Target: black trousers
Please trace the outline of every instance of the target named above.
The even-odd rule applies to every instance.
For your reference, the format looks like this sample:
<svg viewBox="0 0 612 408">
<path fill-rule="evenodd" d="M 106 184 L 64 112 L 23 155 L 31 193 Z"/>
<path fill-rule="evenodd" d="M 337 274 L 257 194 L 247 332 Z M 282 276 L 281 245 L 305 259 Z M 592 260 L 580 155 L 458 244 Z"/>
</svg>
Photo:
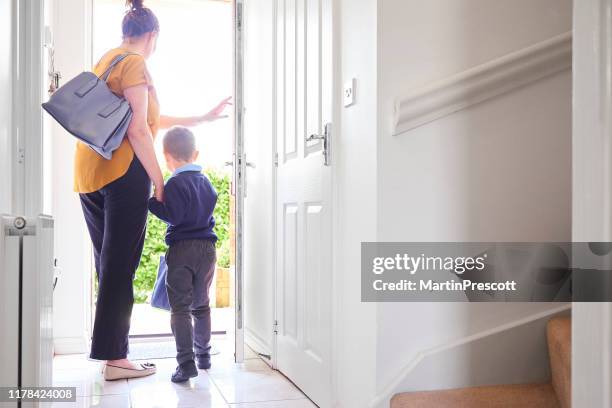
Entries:
<svg viewBox="0 0 612 408">
<path fill-rule="evenodd" d="M 93 245 L 98 284 L 98 295 L 96 307 L 90 358 L 100 360 L 114 360 L 126 358 L 128 353 L 128 337 L 132 310 L 134 301 L 133 292 L 133 281 L 143 248 L 148 210 L 147 206 L 151 188 L 150 179 L 138 159 L 135 156 L 126 174 L 119 179 L 92 193 L 80 194 L 81 203 L 86 222 Z"/>
<path fill-rule="evenodd" d="M 197 356 L 209 356 L 211 335 L 211 316 L 209 302 L 209 292 L 215 271 L 216 257 L 215 243 L 209 240 L 186 240 L 170 245 L 166 258 L 168 269 L 166 279 L 166 285 L 171 311 L 171 327 L 175 339 L 177 351 L 177 362 L 181 364 L 194 359 L 194 348 Z"/>
</svg>

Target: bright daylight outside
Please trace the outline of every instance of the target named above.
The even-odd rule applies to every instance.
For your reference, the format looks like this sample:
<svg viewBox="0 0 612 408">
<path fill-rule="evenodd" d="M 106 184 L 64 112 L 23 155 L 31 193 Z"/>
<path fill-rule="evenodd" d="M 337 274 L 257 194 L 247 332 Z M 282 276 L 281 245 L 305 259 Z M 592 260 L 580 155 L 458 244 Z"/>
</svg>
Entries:
<svg viewBox="0 0 612 408">
<path fill-rule="evenodd" d="M 160 22 L 160 33 L 156 51 L 147 64 L 152 77 L 163 114 L 181 116 L 201 115 L 233 92 L 233 47 L 232 2 L 223 0 L 149 0 L 146 5 L 155 10 Z M 216 233 L 219 238 L 217 246 L 217 268 L 211 289 L 212 330 L 214 334 L 231 330 L 233 326 L 231 251 L 230 189 L 231 169 L 224 164 L 232 159 L 233 143 L 233 120 L 229 118 L 193 128 L 200 152 L 199 163 L 219 194 L 218 203 L 214 214 L 216 221 Z M 149 303 L 156 277 L 160 256 L 165 254 L 167 248 L 164 241 L 166 225 L 151 214 L 148 220 L 146 241 L 141 261 L 134 284 L 135 301 L 130 336 L 144 337 L 170 333 L 169 313 L 152 307 Z M 125 2 L 121 0 L 95 0 L 93 52 L 94 64 L 107 51 L 121 44 L 121 28 L 120 23 L 125 12 Z M 161 143 L 164 131 L 160 131 L 156 140 L 156 150 L 166 177 L 170 175 L 163 162 Z"/>
</svg>

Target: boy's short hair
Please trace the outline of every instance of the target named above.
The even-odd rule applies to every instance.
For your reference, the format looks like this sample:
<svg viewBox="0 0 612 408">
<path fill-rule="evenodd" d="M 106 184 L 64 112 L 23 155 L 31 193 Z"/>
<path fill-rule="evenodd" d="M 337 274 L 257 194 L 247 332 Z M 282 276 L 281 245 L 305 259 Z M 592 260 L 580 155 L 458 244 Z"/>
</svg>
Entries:
<svg viewBox="0 0 612 408">
<path fill-rule="evenodd" d="M 163 143 L 164 152 L 166 152 L 176 160 L 183 161 L 189 161 L 191 160 L 196 149 L 196 143 L 194 134 L 190 130 L 185 127 L 179 126 L 175 126 L 168 131 L 164 136 Z"/>
</svg>

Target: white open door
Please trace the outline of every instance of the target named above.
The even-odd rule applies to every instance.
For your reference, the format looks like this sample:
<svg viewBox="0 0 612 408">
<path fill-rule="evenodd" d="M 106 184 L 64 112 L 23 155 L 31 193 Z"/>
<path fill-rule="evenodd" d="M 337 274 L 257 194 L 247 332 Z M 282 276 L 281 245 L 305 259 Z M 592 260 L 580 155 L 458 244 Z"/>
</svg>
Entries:
<svg viewBox="0 0 612 408">
<path fill-rule="evenodd" d="M 332 238 L 331 167 L 333 159 L 329 150 L 331 134 L 333 74 L 332 51 L 332 0 L 277 0 L 277 112 L 276 117 L 278 158 L 277 181 L 277 277 L 276 281 L 277 339 L 277 368 L 288 377 L 316 403 L 324 408 L 331 405 L 331 285 L 332 277 L 331 246 Z"/>
<path fill-rule="evenodd" d="M 276 41 L 275 16 L 276 0 L 255 0 L 246 2 L 243 11 L 244 55 L 244 102 L 245 106 L 244 129 L 244 149 L 246 157 L 246 187 L 244 205 L 243 261 L 244 279 L 244 328 L 245 344 L 269 364 L 274 366 L 274 312 L 275 244 L 275 155 L 276 151 L 274 102 L 275 96 L 275 74 L 274 45 Z"/>
</svg>

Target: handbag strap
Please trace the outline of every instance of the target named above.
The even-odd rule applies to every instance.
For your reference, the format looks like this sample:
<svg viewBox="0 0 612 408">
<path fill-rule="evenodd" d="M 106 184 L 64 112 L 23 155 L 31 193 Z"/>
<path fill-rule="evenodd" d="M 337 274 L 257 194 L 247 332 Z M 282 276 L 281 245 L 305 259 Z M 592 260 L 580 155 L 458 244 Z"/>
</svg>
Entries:
<svg viewBox="0 0 612 408">
<path fill-rule="evenodd" d="M 131 55 L 138 55 L 134 53 L 125 53 L 115 57 L 109 66 L 105 71 L 99 78 L 104 81 L 106 82 L 112 71 L 115 66 L 122 61 L 127 57 Z"/>
</svg>

